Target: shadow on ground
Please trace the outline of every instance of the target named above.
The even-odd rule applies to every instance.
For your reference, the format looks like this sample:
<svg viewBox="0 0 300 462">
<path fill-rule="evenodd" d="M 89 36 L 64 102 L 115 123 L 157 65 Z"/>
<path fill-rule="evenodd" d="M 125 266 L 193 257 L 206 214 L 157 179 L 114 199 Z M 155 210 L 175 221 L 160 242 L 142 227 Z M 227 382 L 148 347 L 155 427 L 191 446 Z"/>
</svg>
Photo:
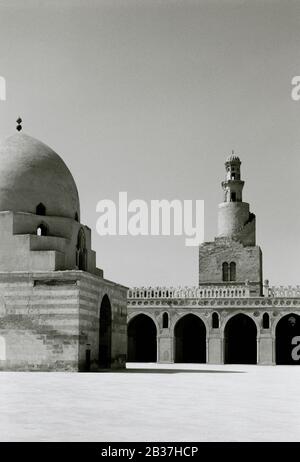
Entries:
<svg viewBox="0 0 300 462">
<path fill-rule="evenodd" d="M 207 370 L 185 369 L 156 369 L 144 368 L 146 369 L 138 368 L 131 368 L 127 369 L 111 370 L 106 369 L 100 370 L 95 372 L 118 373 L 122 373 L 122 374 L 126 373 L 141 374 L 149 373 L 150 374 L 169 374 L 186 373 L 205 374 L 209 374 L 213 373 L 218 374 L 229 374 L 242 373 L 246 373 L 246 371 L 242 371 L 216 370 Z"/>
</svg>

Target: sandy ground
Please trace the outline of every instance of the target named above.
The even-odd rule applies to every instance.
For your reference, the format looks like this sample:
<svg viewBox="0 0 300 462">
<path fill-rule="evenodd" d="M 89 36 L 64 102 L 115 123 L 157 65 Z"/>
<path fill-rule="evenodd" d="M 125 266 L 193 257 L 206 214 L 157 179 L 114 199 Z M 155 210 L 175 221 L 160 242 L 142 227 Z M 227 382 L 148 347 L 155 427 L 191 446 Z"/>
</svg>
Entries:
<svg viewBox="0 0 300 462">
<path fill-rule="evenodd" d="M 286 366 L 240 366 L 178 365 L 130 364 L 130 369 L 124 372 L 90 373 L 24 373 L 0 372 L 0 441 L 170 441 L 300 441 L 300 367 Z"/>
</svg>

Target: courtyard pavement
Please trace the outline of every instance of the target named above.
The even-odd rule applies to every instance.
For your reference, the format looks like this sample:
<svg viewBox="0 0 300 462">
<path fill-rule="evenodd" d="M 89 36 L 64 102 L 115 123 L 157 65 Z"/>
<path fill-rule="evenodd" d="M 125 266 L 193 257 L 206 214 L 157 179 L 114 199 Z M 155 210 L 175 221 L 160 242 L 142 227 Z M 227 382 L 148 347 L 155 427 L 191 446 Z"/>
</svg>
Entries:
<svg viewBox="0 0 300 462">
<path fill-rule="evenodd" d="M 135 364 L 131 363 L 125 372 L 81 373 L 0 372 L 0 441 L 123 441 L 300 441 L 300 366 L 259 366 L 229 365 L 223 366 L 180 364 L 173 365 Z"/>
</svg>

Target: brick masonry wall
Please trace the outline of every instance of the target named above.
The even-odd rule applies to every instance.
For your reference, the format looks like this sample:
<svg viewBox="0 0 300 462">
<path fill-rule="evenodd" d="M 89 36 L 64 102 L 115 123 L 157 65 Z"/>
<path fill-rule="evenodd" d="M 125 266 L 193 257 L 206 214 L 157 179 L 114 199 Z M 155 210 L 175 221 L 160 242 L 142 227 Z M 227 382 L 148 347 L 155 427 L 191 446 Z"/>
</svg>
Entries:
<svg viewBox="0 0 300 462">
<path fill-rule="evenodd" d="M 83 369 L 85 362 L 85 354 L 88 344 L 91 352 L 91 365 L 92 369 L 98 369 L 99 353 L 99 333 L 100 307 L 104 296 L 107 295 L 110 301 L 112 316 L 111 367 L 116 369 L 125 367 L 127 351 L 127 288 L 104 279 L 102 279 L 99 284 L 99 279 L 86 273 L 83 273 L 79 283 L 80 287 L 80 325 L 79 329 L 80 333 L 80 343 L 79 360 L 80 368 Z"/>
<path fill-rule="evenodd" d="M 106 292 L 111 298 L 113 317 L 112 347 L 113 367 L 123 367 L 125 363 L 126 349 L 126 288 L 81 271 L 61 271 L 42 273 L 0 273 L 0 370 L 66 370 L 75 371 L 84 369 L 83 356 L 85 361 L 85 346 L 87 341 L 93 345 L 93 357 L 96 362 L 99 338 L 99 312 L 102 296 Z"/>
<path fill-rule="evenodd" d="M 70 278 L 66 271 L 64 277 L 51 274 L 35 275 L 31 273 L 20 273 L 0 274 L 1 313 L 0 318 L 0 336 L 5 337 L 5 360 L 0 360 L 0 370 L 77 370 L 78 332 L 78 289 L 76 278 Z"/>
<path fill-rule="evenodd" d="M 261 249 L 257 246 L 248 246 L 244 247 L 240 242 L 227 238 L 216 238 L 215 241 L 202 244 L 199 249 L 199 284 L 222 283 L 222 262 L 236 262 L 236 283 L 243 283 L 247 280 L 254 284 L 258 291 L 257 295 L 261 294 L 262 276 L 262 256 Z"/>
</svg>

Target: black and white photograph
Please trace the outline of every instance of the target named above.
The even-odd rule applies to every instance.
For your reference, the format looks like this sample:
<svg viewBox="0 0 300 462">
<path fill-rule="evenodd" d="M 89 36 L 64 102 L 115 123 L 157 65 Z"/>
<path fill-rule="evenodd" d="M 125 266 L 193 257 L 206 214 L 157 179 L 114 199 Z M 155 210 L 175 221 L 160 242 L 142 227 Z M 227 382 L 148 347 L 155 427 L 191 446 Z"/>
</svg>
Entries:
<svg viewBox="0 0 300 462">
<path fill-rule="evenodd" d="M 178 457 L 200 459 L 202 443 L 300 443 L 300 0 L 0 0 L 0 446 L 4 443 L 95 443 L 97 457 L 137 460 L 146 457 Z"/>
</svg>

